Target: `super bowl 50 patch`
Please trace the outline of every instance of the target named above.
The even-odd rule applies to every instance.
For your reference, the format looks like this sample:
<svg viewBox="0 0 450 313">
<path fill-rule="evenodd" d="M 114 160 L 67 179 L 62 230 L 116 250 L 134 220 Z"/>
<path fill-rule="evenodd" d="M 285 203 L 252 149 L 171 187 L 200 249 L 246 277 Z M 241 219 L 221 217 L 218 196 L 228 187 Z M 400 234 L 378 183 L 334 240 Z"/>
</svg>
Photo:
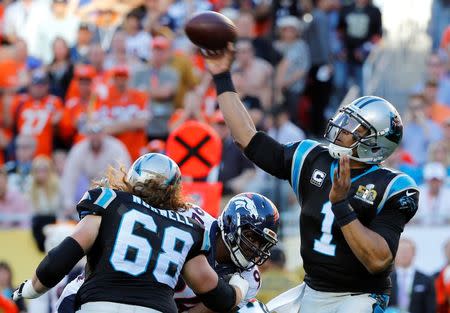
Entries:
<svg viewBox="0 0 450 313">
<path fill-rule="evenodd" d="M 373 203 L 377 195 L 374 184 L 369 184 L 365 186 L 361 185 L 359 186 L 354 197 L 355 198 L 370 204 L 373 205 Z"/>
</svg>

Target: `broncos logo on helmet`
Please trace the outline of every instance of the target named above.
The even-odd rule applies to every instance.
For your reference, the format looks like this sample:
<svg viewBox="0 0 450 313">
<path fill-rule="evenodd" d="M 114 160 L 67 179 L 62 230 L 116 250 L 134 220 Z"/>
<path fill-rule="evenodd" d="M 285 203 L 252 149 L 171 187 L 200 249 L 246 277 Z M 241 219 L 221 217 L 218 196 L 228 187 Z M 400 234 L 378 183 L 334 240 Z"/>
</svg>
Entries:
<svg viewBox="0 0 450 313">
<path fill-rule="evenodd" d="M 250 215 L 254 215 L 256 218 L 258 215 L 258 214 L 256 206 L 254 202 L 251 198 L 243 196 L 236 196 L 235 198 L 234 196 L 235 202 L 235 204 L 237 209 L 242 208 L 247 211 Z"/>
</svg>

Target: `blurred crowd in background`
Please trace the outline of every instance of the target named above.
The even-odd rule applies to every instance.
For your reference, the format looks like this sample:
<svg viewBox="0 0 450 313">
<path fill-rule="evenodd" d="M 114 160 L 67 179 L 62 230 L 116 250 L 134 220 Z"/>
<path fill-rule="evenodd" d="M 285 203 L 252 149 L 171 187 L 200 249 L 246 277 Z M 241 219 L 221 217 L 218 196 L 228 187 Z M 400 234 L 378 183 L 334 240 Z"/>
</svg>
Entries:
<svg viewBox="0 0 450 313">
<path fill-rule="evenodd" d="M 357 86 L 360 94 L 364 95 L 363 65 L 373 50 L 384 43 L 381 11 L 369 0 L 54 0 L 5 0 L 0 2 L 0 180 L 0 230 L 15 228 L 30 229 L 39 250 L 44 251 L 44 227 L 58 221 L 77 220 L 75 205 L 92 180 L 100 178 L 109 165 L 128 167 L 139 155 L 149 152 L 165 152 L 167 139 L 173 131 L 192 120 L 212 126 L 222 141 L 222 156 L 214 178 L 206 177 L 200 180 L 217 180 L 223 183 L 222 206 L 231 195 L 245 191 L 256 191 L 268 196 L 277 204 L 282 216 L 300 210 L 288 184 L 269 176 L 246 159 L 235 145 L 217 107 L 215 90 L 199 50 L 189 42 L 183 31 L 184 24 L 193 13 L 213 9 L 230 18 L 237 26 L 236 56 L 232 71 L 234 84 L 258 129 L 263 130 L 282 143 L 310 138 L 321 140 L 327 121 L 339 107 L 351 86 Z M 429 55 L 423 79 L 413 86 L 403 113 L 404 135 L 402 146 L 385 164 L 411 174 L 418 184 L 421 192 L 419 211 L 412 223 L 426 225 L 450 225 L 450 86 L 450 1 L 433 0 L 430 28 L 433 48 Z M 8 265 L 0 262 L 0 292 L 7 297 L 12 288 Z M 283 269 L 283 250 L 273 253 L 273 268 Z M 285 225 L 281 236 L 289 234 Z M 277 287 L 288 287 L 284 282 Z"/>
</svg>

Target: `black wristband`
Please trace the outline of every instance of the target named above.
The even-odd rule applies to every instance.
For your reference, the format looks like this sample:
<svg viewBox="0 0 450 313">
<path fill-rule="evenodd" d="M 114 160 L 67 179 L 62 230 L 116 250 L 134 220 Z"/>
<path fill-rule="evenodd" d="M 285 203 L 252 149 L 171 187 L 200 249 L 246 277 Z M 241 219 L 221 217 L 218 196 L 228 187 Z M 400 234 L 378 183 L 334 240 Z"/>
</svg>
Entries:
<svg viewBox="0 0 450 313">
<path fill-rule="evenodd" d="M 331 209 L 335 216 L 336 222 L 340 227 L 342 227 L 357 219 L 357 215 L 356 213 L 351 207 L 348 201 L 349 200 L 343 200 L 341 201 L 336 203 L 332 205 Z"/>
<path fill-rule="evenodd" d="M 234 85 L 232 81 L 231 75 L 229 71 L 226 71 L 212 76 L 216 87 L 217 95 L 219 95 L 225 92 L 236 92 Z"/>
<path fill-rule="evenodd" d="M 236 298 L 236 292 L 234 288 L 223 280 L 219 278 L 217 286 L 213 289 L 205 293 L 197 294 L 197 295 L 205 306 L 215 312 L 227 312 L 231 310 L 235 306 Z"/>
</svg>

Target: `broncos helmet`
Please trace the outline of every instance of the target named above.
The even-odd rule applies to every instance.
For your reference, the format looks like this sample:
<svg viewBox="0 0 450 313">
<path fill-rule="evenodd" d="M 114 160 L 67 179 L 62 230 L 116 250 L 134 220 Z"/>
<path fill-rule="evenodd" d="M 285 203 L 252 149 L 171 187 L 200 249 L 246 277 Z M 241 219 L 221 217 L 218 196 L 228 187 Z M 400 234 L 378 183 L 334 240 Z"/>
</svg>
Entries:
<svg viewBox="0 0 450 313">
<path fill-rule="evenodd" d="M 270 255 L 270 249 L 278 242 L 277 234 L 279 223 L 279 214 L 277 209 L 271 201 L 262 195 L 255 193 L 242 193 L 232 197 L 218 219 L 218 223 L 221 233 L 222 238 L 230 253 L 231 258 L 234 264 L 241 269 L 245 270 L 250 268 L 254 265 L 260 265 L 264 263 Z"/>
<path fill-rule="evenodd" d="M 158 179 L 162 178 L 164 180 L 164 184 L 169 185 L 175 185 L 179 183 L 181 179 L 181 173 L 177 164 L 170 158 L 162 154 L 156 153 L 148 153 L 138 158 L 131 166 L 127 174 L 126 179 L 131 185 L 135 185 L 137 183 L 144 183 L 150 179 Z"/>
<path fill-rule="evenodd" d="M 324 137 L 330 142 L 329 147 L 329 152 L 332 157 L 339 158 L 344 155 L 348 155 L 351 159 L 370 164 L 377 164 L 387 159 L 393 153 L 400 143 L 403 133 L 403 125 L 399 114 L 392 104 L 382 98 L 374 96 L 365 96 L 355 100 L 348 105 L 340 109 L 333 118 L 329 120 L 327 128 Z M 344 147 L 335 143 L 335 142 L 342 130 L 351 133 L 355 141 L 350 147 Z M 360 136 L 357 130 L 361 126 L 368 130 L 366 135 Z"/>
</svg>

